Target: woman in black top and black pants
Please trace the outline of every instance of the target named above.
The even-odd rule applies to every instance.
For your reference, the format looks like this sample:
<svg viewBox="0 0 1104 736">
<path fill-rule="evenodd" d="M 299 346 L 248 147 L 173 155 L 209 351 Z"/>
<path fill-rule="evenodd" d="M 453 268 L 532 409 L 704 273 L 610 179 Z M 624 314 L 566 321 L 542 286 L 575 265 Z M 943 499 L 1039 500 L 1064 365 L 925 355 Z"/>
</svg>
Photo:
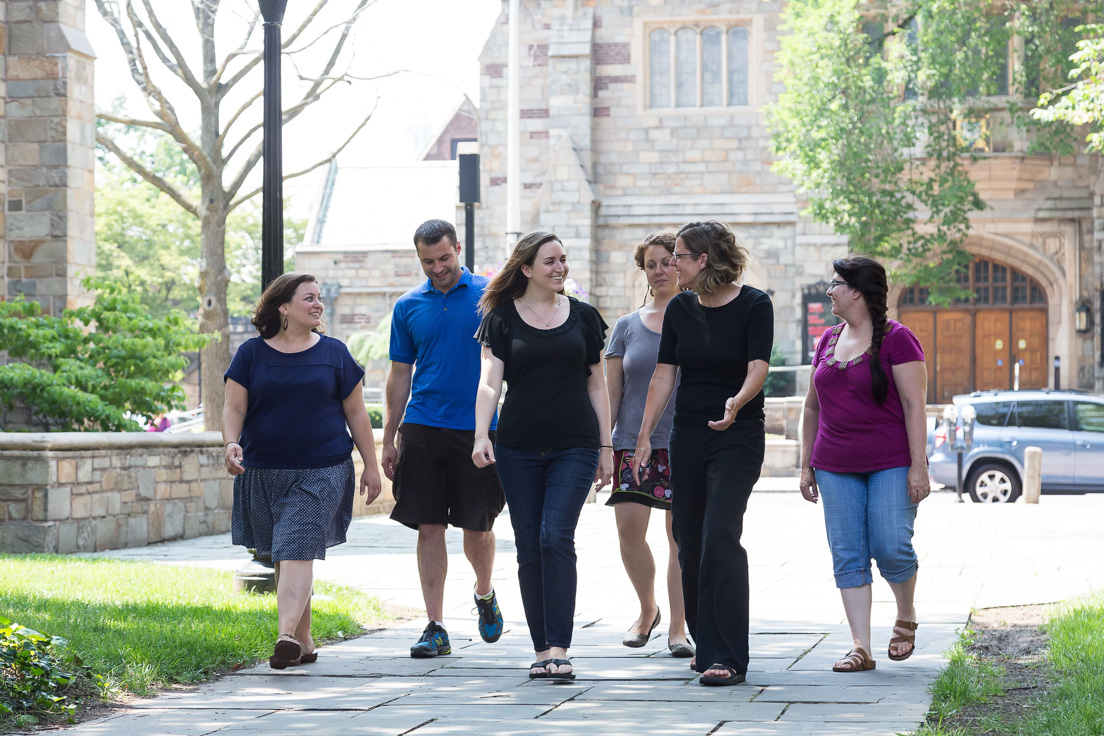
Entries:
<svg viewBox="0 0 1104 736">
<path fill-rule="evenodd" d="M 731 685 L 744 681 L 749 661 L 749 591 L 747 554 L 741 545 L 743 517 L 752 489 L 759 477 L 765 450 L 763 383 L 766 379 L 773 339 L 773 306 L 766 292 L 738 283 L 746 264 L 746 252 L 726 225 L 713 221 L 686 224 L 679 232 L 673 257 L 680 285 L 692 289 L 673 298 L 664 315 L 658 364 L 652 377 L 634 459 L 634 473 L 639 473 L 640 460 L 650 455 L 650 436 L 674 389 L 677 370 L 681 372 L 669 449 L 673 498 L 673 530 L 679 549 L 687 622 L 698 651 L 692 667 L 703 674 L 702 685 Z"/>
<path fill-rule="evenodd" d="M 571 680 L 575 676 L 566 652 L 571 643 L 577 581 L 574 532 L 592 482 L 600 488 L 611 480 L 613 459 L 609 403 L 601 360 L 606 326 L 596 309 L 562 293 L 568 270 L 564 246 L 553 233 L 533 232 L 521 238 L 503 269 L 489 283 L 479 304 L 484 317 L 476 336 L 483 345 L 481 375 L 477 398 L 473 460 L 479 468 L 496 462 L 514 528 L 524 609 L 537 656 L 528 674 L 533 679 Z M 499 419 L 494 445 L 489 438 L 489 427 L 505 378 L 508 388 Z"/>
</svg>

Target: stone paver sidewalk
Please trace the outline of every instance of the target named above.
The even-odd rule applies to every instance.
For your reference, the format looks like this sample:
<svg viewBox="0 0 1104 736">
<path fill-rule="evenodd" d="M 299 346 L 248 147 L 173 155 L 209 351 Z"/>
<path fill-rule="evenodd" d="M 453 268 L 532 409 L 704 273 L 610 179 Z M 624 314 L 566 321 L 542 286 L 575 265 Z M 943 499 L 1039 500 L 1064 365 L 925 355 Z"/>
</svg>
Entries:
<svg viewBox="0 0 1104 736">
<path fill-rule="evenodd" d="M 921 623 L 916 654 L 904 663 L 892 663 L 884 653 L 895 612 L 888 587 L 879 579 L 875 586 L 874 672 L 833 674 L 829 666 L 850 648 L 850 638 L 834 584 L 820 510 L 793 493 L 755 493 L 747 514 L 745 541 L 752 564 L 752 659 L 747 683 L 729 688 L 701 688 L 686 662 L 667 654 L 665 622 L 644 649 L 626 649 L 619 641 L 636 616 L 635 598 L 621 564 L 612 510 L 600 504 L 586 506 L 577 538 L 580 576 L 575 639 L 571 652 L 578 679 L 568 686 L 527 680 L 527 665 L 533 660 L 518 592 L 511 530 L 507 518 L 497 527 L 496 587 L 508 623 L 504 637 L 492 646 L 478 639 L 471 597 L 472 573 L 463 556 L 459 533 L 449 532 L 451 574 L 446 592 L 446 620 L 453 646 L 452 656 L 413 661 L 407 654 L 425 622 L 414 621 L 320 650 L 319 662 L 277 673 L 263 666 L 229 675 L 204 686 L 137 702 L 132 709 L 68 730 L 81 735 L 174 736 L 280 734 L 598 734 L 885 735 L 914 730 L 931 703 L 927 689 L 944 663 L 943 656 L 974 607 L 1050 602 L 1104 588 L 1103 496 L 1045 497 L 1039 507 L 956 505 L 953 494 L 935 493 L 922 507 L 915 536 L 921 564 L 917 606 Z M 372 592 L 389 605 L 422 608 L 412 532 L 383 518 L 354 521 L 348 542 L 317 567 L 321 578 Z M 225 535 L 110 553 L 113 557 L 235 568 L 246 559 Z M 654 513 L 650 536 L 655 551 L 665 549 L 660 515 Z M 657 584 L 663 586 L 664 555 L 660 554 Z M 772 478 L 770 491 L 786 487 Z"/>
</svg>

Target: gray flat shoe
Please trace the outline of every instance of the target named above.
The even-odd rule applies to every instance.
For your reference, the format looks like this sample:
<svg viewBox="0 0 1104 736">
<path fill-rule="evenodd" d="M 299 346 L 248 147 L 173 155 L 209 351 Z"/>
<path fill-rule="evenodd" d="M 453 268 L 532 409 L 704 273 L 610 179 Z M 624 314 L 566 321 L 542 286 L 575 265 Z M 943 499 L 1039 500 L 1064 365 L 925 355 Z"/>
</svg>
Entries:
<svg viewBox="0 0 1104 736">
<path fill-rule="evenodd" d="M 668 646 L 669 650 L 672 656 L 676 658 L 692 658 L 695 654 L 695 650 L 686 644 L 681 643 L 671 643 L 669 639 Z"/>
<path fill-rule="evenodd" d="M 645 646 L 651 638 L 651 634 L 661 621 L 661 612 L 657 609 L 657 613 L 647 633 L 635 634 L 628 634 L 623 638 L 622 643 L 624 646 L 632 648 L 640 648 Z"/>
</svg>

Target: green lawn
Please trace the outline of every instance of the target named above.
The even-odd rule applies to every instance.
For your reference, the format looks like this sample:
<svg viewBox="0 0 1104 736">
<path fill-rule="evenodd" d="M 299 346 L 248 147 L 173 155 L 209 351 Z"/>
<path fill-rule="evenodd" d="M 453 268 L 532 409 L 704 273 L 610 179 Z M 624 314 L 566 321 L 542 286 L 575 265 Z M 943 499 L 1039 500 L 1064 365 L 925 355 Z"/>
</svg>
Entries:
<svg viewBox="0 0 1104 736">
<path fill-rule="evenodd" d="M 143 694 L 166 684 L 195 682 L 217 672 L 267 659 L 277 634 L 276 597 L 233 593 L 231 574 L 207 569 L 49 555 L 0 556 L 0 614 L 34 630 L 68 640 L 69 646 L 93 672 L 106 676 L 113 687 Z M 374 598 L 352 590 L 316 582 L 313 627 L 318 643 L 350 636 L 387 618 Z"/>
<path fill-rule="evenodd" d="M 1005 693 L 1003 668 L 983 661 L 969 653 L 970 633 L 966 633 L 949 654 L 950 663 L 933 685 L 932 720 L 939 723 L 967 706 L 986 705 L 980 708 L 980 717 L 969 727 L 924 726 L 916 736 L 979 736 L 997 733 L 1012 736 L 1084 736 L 1104 734 L 1104 594 L 1068 602 L 1056 608 L 1045 626 L 1049 639 L 1041 680 L 1045 679 L 1047 686 L 1022 709 L 1000 707 Z"/>
</svg>

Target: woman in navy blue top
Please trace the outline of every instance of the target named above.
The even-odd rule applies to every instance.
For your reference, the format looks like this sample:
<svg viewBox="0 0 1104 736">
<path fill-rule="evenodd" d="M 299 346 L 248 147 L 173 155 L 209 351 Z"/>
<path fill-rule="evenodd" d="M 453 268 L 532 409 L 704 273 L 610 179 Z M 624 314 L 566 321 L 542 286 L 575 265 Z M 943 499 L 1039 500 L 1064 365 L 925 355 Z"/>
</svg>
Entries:
<svg viewBox="0 0 1104 736">
<path fill-rule="evenodd" d="M 351 452 L 355 443 L 364 463 L 359 492 L 370 504 L 382 491 L 371 425 L 364 404 L 360 382 L 364 374 L 343 343 L 323 335 L 320 326 L 324 308 L 315 276 L 293 272 L 276 278 L 263 294 L 252 319 L 260 334 L 241 345 L 224 377 L 226 386 L 222 426 L 227 469 L 235 478 L 232 517 L 232 541 L 271 556 L 276 569 L 279 634 L 269 666 L 278 669 L 318 659 L 311 634 L 311 595 L 314 559 L 325 559 L 326 548 L 343 543 L 352 515 L 355 479 Z"/>
</svg>

